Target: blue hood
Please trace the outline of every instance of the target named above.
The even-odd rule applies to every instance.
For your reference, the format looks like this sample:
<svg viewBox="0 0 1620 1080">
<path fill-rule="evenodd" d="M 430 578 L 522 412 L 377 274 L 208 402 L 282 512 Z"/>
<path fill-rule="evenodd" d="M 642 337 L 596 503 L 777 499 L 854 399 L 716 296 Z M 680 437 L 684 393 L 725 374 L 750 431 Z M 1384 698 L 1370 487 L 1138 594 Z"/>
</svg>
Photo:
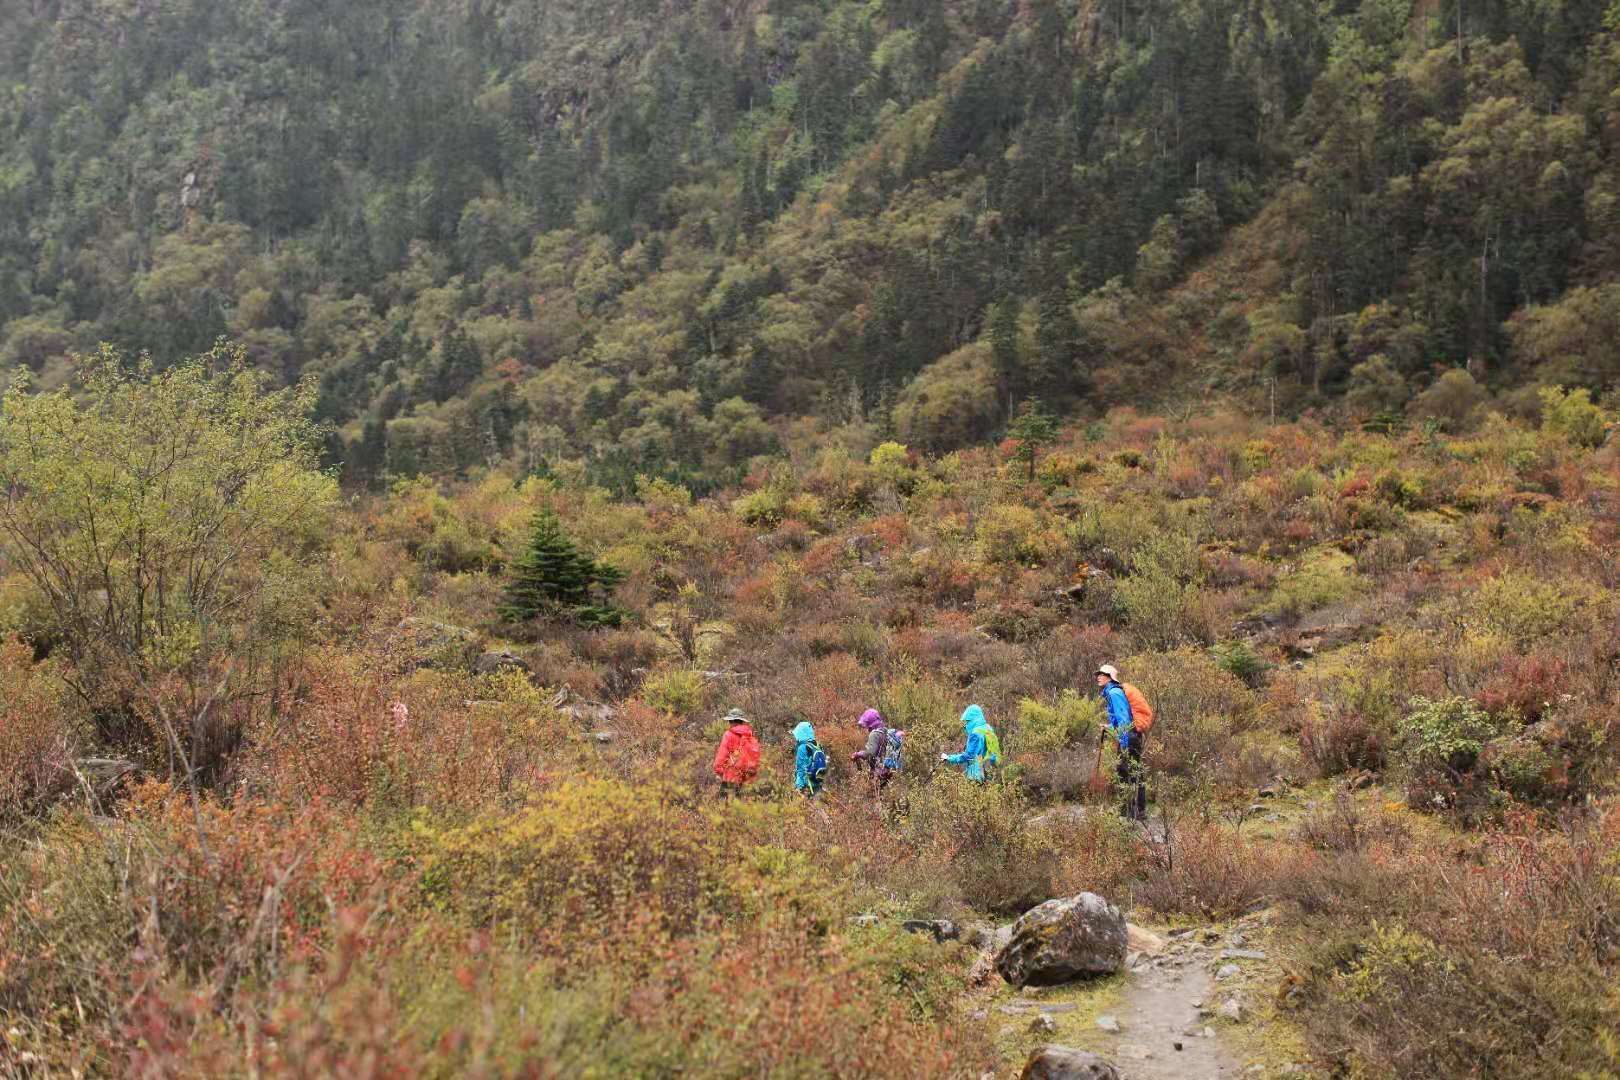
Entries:
<svg viewBox="0 0 1620 1080">
<path fill-rule="evenodd" d="M 985 724 L 985 716 L 981 707 L 977 705 L 969 705 L 962 714 L 962 720 L 964 731 L 970 732 L 976 727 Z"/>
<path fill-rule="evenodd" d="M 796 741 L 801 742 L 810 742 L 815 740 L 815 734 L 812 725 L 807 721 L 803 721 L 796 725 L 792 732 Z"/>
</svg>

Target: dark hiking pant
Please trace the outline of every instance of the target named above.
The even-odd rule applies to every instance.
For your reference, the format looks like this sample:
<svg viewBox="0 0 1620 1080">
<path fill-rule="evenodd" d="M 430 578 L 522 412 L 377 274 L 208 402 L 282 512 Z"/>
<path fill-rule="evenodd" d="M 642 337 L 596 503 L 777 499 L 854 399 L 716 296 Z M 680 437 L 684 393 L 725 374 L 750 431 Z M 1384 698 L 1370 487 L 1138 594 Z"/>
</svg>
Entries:
<svg viewBox="0 0 1620 1080">
<path fill-rule="evenodd" d="M 1131 820 L 1146 821 L 1146 796 L 1145 773 L 1142 761 L 1143 735 L 1139 732 L 1131 731 L 1126 744 L 1121 746 L 1117 764 L 1117 774 L 1120 784 L 1125 787 L 1125 801 L 1122 807 L 1122 814 Z"/>
</svg>

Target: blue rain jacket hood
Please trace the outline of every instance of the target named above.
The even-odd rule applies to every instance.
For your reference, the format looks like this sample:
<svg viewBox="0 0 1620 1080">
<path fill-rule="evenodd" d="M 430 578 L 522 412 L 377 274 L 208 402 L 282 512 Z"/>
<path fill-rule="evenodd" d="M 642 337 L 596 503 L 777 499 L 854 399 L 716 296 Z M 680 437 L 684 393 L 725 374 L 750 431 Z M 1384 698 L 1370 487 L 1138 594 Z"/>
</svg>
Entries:
<svg viewBox="0 0 1620 1080">
<path fill-rule="evenodd" d="M 796 741 L 802 743 L 811 742 L 815 740 L 815 735 L 813 727 L 808 721 L 803 721 L 795 726 L 792 733 Z"/>
<path fill-rule="evenodd" d="M 961 718 L 963 726 L 965 732 L 971 733 L 974 728 L 986 724 L 986 718 L 981 707 L 977 705 L 969 705 L 964 711 Z"/>
</svg>

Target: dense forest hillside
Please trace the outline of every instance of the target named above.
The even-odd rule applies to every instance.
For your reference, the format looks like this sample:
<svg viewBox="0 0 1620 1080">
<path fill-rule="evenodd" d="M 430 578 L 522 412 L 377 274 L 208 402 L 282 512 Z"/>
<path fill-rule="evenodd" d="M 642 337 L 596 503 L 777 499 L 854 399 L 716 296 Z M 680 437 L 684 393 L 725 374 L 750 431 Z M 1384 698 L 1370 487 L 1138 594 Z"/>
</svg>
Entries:
<svg viewBox="0 0 1620 1080">
<path fill-rule="evenodd" d="M 29 369 L 46 388 L 63 382 L 70 354 L 106 341 L 168 363 L 229 335 L 278 380 L 319 377 L 318 416 L 335 427 L 326 451 L 354 484 L 509 460 L 526 469 L 577 456 L 614 489 L 652 471 L 706 486 L 735 479 L 752 454 L 844 425 L 941 450 L 996 434 L 1026 395 L 1081 413 L 1124 402 L 1180 407 L 1222 394 L 1287 413 L 1339 402 L 1363 417 L 1394 413 L 1456 368 L 1419 411 L 1450 419 L 1489 392 L 1553 382 L 1604 392 L 1620 373 L 1620 13 L 1596 0 L 1540 3 L 1270 0 L 778 0 L 455 0 L 243 0 L 31 0 L 0 11 L 0 373 Z M 1534 394 L 1503 403 L 1533 415 Z"/>
</svg>

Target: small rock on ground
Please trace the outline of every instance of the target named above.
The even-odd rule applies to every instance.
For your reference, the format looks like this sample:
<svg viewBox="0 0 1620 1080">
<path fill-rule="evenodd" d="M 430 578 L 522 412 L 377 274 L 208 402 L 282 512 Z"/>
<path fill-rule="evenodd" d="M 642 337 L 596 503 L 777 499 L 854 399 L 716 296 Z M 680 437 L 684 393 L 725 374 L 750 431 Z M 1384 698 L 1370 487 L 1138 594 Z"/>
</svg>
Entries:
<svg viewBox="0 0 1620 1080">
<path fill-rule="evenodd" d="M 1165 949 L 1167 943 L 1164 938 L 1134 924 L 1127 923 L 1127 946 L 1130 951 L 1151 956 L 1157 955 Z"/>
</svg>

